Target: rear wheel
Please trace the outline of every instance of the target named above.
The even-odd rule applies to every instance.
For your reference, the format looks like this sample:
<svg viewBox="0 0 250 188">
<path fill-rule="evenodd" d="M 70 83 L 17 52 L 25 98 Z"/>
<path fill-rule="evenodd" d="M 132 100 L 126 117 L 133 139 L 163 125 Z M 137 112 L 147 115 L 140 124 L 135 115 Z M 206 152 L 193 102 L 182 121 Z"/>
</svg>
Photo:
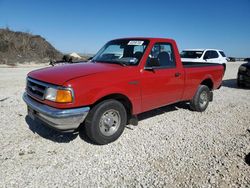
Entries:
<svg viewBox="0 0 250 188">
<path fill-rule="evenodd" d="M 107 100 L 103 101 L 92 108 L 87 117 L 85 123 L 85 129 L 88 137 L 94 142 L 98 144 L 106 144 L 115 141 L 122 133 L 125 127 L 127 120 L 127 113 L 123 104 L 116 100 L 109 99 L 111 100 Z"/>
<path fill-rule="evenodd" d="M 190 105 L 191 109 L 196 111 L 201 112 L 205 111 L 209 103 L 210 97 L 210 92 L 209 88 L 205 85 L 200 85 L 196 93 L 193 98 L 190 102 Z"/>
<path fill-rule="evenodd" d="M 240 81 L 239 76 L 237 78 L 237 86 L 240 87 L 245 87 L 245 84 Z"/>
</svg>

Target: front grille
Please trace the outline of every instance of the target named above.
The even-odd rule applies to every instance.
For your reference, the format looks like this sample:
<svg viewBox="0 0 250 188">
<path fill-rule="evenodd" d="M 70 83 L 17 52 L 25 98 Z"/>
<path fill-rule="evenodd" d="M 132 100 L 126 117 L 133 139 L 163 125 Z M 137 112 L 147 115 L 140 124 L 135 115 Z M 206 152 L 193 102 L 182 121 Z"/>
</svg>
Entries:
<svg viewBox="0 0 250 188">
<path fill-rule="evenodd" d="M 43 83 L 39 81 L 34 80 L 30 78 L 27 78 L 27 82 L 26 89 L 29 95 L 33 96 L 39 99 L 44 100 L 46 89 L 46 84 Z"/>
</svg>

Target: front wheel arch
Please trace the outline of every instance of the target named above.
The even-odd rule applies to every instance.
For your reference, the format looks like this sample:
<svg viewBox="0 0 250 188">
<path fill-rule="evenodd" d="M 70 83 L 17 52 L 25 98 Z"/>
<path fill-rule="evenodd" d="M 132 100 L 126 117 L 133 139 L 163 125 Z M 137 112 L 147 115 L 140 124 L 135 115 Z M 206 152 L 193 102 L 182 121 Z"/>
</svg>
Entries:
<svg viewBox="0 0 250 188">
<path fill-rule="evenodd" d="M 122 103 L 124 106 L 127 112 L 127 115 L 128 119 L 132 116 L 133 112 L 133 105 L 130 99 L 126 96 L 122 94 L 118 93 L 112 93 L 114 94 L 110 94 L 102 97 L 96 101 L 91 105 L 91 109 L 92 108 L 96 105 L 105 100 L 112 99 L 116 100 Z"/>
</svg>

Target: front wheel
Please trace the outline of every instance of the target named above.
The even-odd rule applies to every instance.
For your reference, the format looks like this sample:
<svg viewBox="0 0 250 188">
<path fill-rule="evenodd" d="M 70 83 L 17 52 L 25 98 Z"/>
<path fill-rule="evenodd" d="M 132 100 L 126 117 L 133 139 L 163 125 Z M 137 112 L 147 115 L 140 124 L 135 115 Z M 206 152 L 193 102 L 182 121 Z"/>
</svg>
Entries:
<svg viewBox="0 0 250 188">
<path fill-rule="evenodd" d="M 190 105 L 191 109 L 196 111 L 201 112 L 205 111 L 209 103 L 210 97 L 210 92 L 209 88 L 205 85 L 200 85 L 196 93 L 193 98 L 190 102 Z"/>
<path fill-rule="evenodd" d="M 114 141 L 118 138 L 119 138 L 123 131 L 125 127 L 127 120 L 127 113 L 125 108 L 122 103 L 116 100 L 109 99 L 101 102 L 92 108 L 87 117 L 85 121 L 85 129 L 88 137 L 94 142 L 101 145 L 109 143 Z"/>
</svg>

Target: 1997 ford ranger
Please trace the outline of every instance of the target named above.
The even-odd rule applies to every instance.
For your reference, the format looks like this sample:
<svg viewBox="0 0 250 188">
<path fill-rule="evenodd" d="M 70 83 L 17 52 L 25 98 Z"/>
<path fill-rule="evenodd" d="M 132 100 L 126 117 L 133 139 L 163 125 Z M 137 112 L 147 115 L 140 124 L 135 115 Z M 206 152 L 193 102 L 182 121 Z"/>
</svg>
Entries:
<svg viewBox="0 0 250 188">
<path fill-rule="evenodd" d="M 45 68 L 28 73 L 26 91 L 22 96 L 28 107 L 28 114 L 32 119 L 37 118 L 51 127 L 61 131 L 72 131 L 76 130 L 83 124 L 87 135 L 92 141 L 98 144 L 107 144 L 117 139 L 122 133 L 126 124 L 130 122 L 136 123 L 136 115 L 162 106 L 182 101 L 186 101 L 190 102 L 190 107 L 195 111 L 201 112 L 205 110 L 214 97 L 212 91 L 219 88 L 221 84 L 224 71 L 222 64 L 191 62 L 182 63 L 180 57 L 175 41 L 171 39 L 155 38 L 127 38 L 113 40 L 107 43 L 89 62 Z"/>
</svg>

